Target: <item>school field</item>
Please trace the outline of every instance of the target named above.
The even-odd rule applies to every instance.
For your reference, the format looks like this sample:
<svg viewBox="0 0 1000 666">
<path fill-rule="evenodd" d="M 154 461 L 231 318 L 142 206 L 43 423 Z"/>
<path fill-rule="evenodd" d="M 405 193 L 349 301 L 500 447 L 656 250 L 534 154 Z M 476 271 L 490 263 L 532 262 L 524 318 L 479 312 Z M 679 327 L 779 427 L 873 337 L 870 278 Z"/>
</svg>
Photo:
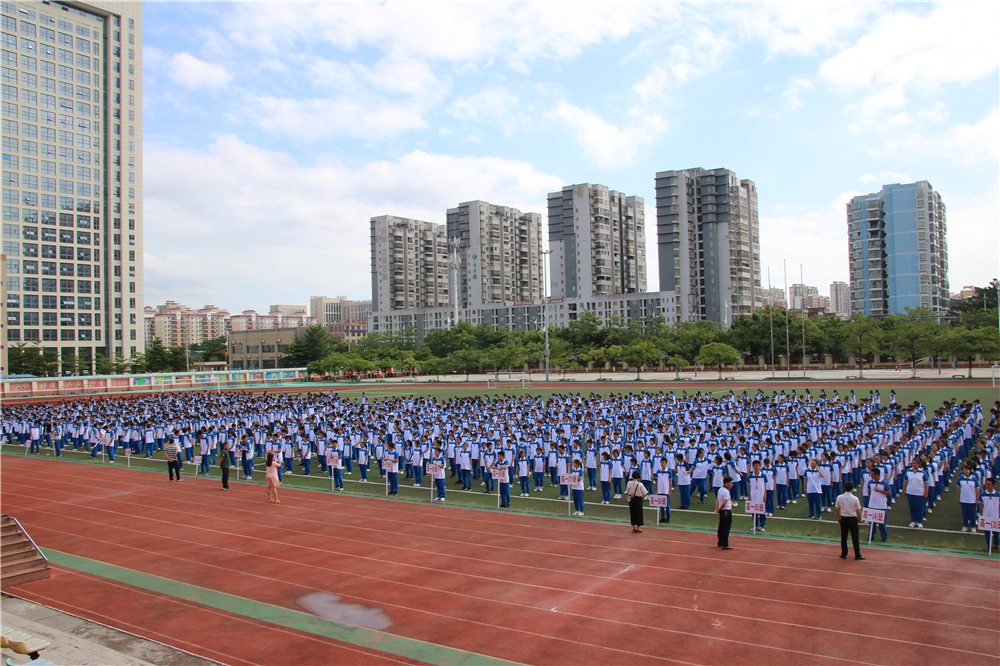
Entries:
<svg viewBox="0 0 1000 666">
<path fill-rule="evenodd" d="M 346 492 L 332 493 L 329 476 L 285 474 L 280 505 L 267 504 L 260 470 L 249 480 L 231 479 L 232 493 L 221 492 L 217 468 L 208 478 L 193 476 L 194 465 L 184 465 L 184 483 L 168 483 L 161 454 L 151 460 L 118 455 L 114 466 L 68 450 L 61 459 L 25 455 L 20 447 L 4 446 L 0 462 L 3 512 L 16 516 L 50 559 L 53 577 L 4 591 L 225 664 L 617 664 L 624 663 L 749 664 L 855 663 L 1000 664 L 1000 556 L 987 557 L 983 535 L 963 534 L 954 490 L 945 493 L 923 530 L 909 529 L 905 499 L 889 512 L 890 542 L 862 547 L 868 561 L 839 560 L 839 529 L 829 513 L 819 522 L 807 521 L 805 499 L 768 521 L 766 534 L 750 534 L 750 518 L 735 510 L 732 552 L 716 549 L 711 495 L 687 511 L 673 510 L 671 524 L 656 526 L 656 513 L 647 509 L 644 533 L 631 535 L 624 502 L 601 507 L 599 490 L 586 492 L 586 517 L 569 517 L 554 488 L 519 499 L 516 484 L 511 509 L 498 510 L 496 495 L 460 491 L 449 478 L 447 504 L 430 503 L 431 487 L 415 488 L 401 476 L 399 498 L 387 498 L 375 468 L 363 484 L 357 471 L 345 476 Z M 545 387 L 415 384 L 311 385 L 296 392 L 335 390 L 345 397 L 459 396 L 648 391 L 742 391 L 745 385 L 730 382 L 636 385 L 616 382 Z M 878 387 L 885 405 L 891 387 L 902 404 L 917 400 L 932 408 L 949 399 L 982 401 L 987 411 L 999 394 L 987 383 L 865 384 L 809 384 L 812 393 L 855 390 L 859 398 Z M 784 381 L 763 390 L 803 390 Z"/>
<path fill-rule="evenodd" d="M 970 401 L 979 399 L 987 412 L 1000 393 L 986 382 L 944 381 L 929 381 L 862 384 L 858 382 L 800 384 L 757 382 L 749 385 L 728 382 L 682 383 L 554 383 L 546 385 L 537 382 L 530 388 L 522 388 L 517 382 L 488 389 L 483 384 L 446 383 L 366 384 L 312 384 L 297 388 L 295 392 L 333 392 L 352 400 L 364 394 L 371 400 L 417 396 L 447 400 L 455 397 L 536 395 L 547 397 L 555 393 L 605 394 L 648 391 L 707 392 L 720 395 L 746 390 L 752 396 L 759 388 L 770 394 L 772 390 L 801 393 L 807 387 L 816 398 L 823 389 L 831 396 L 837 389 L 843 398 L 853 390 L 859 398 L 868 396 L 868 390 L 880 390 L 883 404 L 887 404 L 890 390 L 895 389 L 898 403 L 906 405 L 918 400 L 931 410 L 952 399 Z M 982 535 L 961 532 L 961 514 L 954 490 L 946 491 L 922 529 L 908 529 L 909 517 L 905 499 L 901 498 L 889 513 L 889 547 L 916 548 L 941 548 L 985 553 L 986 544 Z M 822 541 L 839 537 L 839 528 L 831 512 L 818 522 L 807 520 L 808 508 L 803 495 L 797 504 L 789 504 L 766 522 L 767 536 Z M 671 529 L 714 530 L 717 522 L 711 492 L 703 505 L 694 500 L 689 511 L 679 511 L 679 493 L 675 488 L 672 498 Z M 548 485 L 543 493 L 532 493 L 530 498 L 520 498 L 517 484 L 512 485 L 512 511 L 536 514 L 567 515 L 567 502 L 558 498 L 558 489 Z M 613 499 L 611 506 L 600 505 L 600 490 L 585 492 L 587 519 L 627 521 L 627 501 Z M 472 492 L 462 492 L 454 479 L 449 478 L 447 504 L 497 509 L 497 494 L 487 495 L 477 483 Z M 303 476 L 297 463 L 294 473 L 284 475 L 284 486 L 331 492 L 331 481 L 314 463 L 312 476 Z M 345 492 L 376 496 L 385 496 L 384 480 L 373 465 L 368 483 L 361 483 L 359 470 L 345 475 Z M 115 465 L 167 473 L 162 452 L 149 461 L 140 456 L 128 459 L 119 452 Z M 419 489 L 401 475 L 399 500 L 430 503 L 431 494 L 429 479 Z M 63 449 L 65 461 L 102 465 L 100 457 L 93 459 L 86 453 Z M 749 531 L 753 521 L 738 510 L 734 514 L 734 532 Z M 258 470 L 252 480 L 237 481 L 263 487 L 263 472 Z M 655 524 L 656 512 L 647 508 L 647 519 Z M 184 473 L 194 475 L 195 465 L 184 466 Z M 210 478 L 219 479 L 219 469 L 213 468 Z M 234 480 L 240 471 L 235 466 L 231 473 Z M 22 448 L 4 449 L 22 454 Z"/>
</svg>

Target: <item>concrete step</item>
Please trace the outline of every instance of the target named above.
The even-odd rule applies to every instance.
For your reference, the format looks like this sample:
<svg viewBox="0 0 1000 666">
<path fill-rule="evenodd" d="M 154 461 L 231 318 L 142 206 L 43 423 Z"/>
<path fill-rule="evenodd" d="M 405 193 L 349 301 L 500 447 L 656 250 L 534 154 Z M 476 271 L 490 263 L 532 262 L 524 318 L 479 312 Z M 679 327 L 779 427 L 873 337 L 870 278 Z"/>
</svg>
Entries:
<svg viewBox="0 0 1000 666">
<path fill-rule="evenodd" d="M 8 588 L 40 580 L 48 579 L 51 575 L 51 571 L 46 563 L 45 566 L 40 566 L 33 568 L 16 572 L 9 576 L 5 574 L 0 577 L 0 588 Z"/>
<path fill-rule="evenodd" d="M 9 558 L 5 557 L 0 568 L 0 575 L 5 576 L 24 570 L 33 568 L 37 566 L 48 566 L 47 562 L 36 552 L 31 552 L 22 554 L 14 558 Z"/>
<path fill-rule="evenodd" d="M 34 546 L 28 538 L 22 535 L 18 535 L 17 537 L 5 538 L 0 541 L 0 554 L 5 555 L 27 549 L 34 549 Z"/>
</svg>

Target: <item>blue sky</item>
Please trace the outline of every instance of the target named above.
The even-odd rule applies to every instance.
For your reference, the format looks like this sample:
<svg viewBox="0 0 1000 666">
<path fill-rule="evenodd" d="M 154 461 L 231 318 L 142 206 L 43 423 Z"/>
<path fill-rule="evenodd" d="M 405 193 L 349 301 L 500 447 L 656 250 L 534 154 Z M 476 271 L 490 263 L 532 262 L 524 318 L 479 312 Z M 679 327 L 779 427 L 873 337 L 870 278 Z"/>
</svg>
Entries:
<svg viewBox="0 0 1000 666">
<path fill-rule="evenodd" d="M 844 205 L 852 196 L 895 182 L 930 181 L 948 205 L 951 289 L 984 284 L 1000 273 L 998 221 L 1000 5 L 966 3 L 922 4 L 445 3 L 148 3 L 144 5 L 145 244 L 147 305 L 173 299 L 195 307 L 211 303 L 237 311 L 280 303 L 306 303 L 310 294 L 370 298 L 369 217 L 386 213 L 444 223 L 446 209 L 475 198 L 545 214 L 546 193 L 571 183 L 596 182 L 645 199 L 649 290 L 657 289 L 653 174 L 666 169 L 726 167 L 757 184 L 760 208 L 763 279 L 781 285 L 782 260 L 788 260 L 790 284 L 804 265 L 805 281 L 826 294 L 830 281 L 848 279 Z"/>
</svg>

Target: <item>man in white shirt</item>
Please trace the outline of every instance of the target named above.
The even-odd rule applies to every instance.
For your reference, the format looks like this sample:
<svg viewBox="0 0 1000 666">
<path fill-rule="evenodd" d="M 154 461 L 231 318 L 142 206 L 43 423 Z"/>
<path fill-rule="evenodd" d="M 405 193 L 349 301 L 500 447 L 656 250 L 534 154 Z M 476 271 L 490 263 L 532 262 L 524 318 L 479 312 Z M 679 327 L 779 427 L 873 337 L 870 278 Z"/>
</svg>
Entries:
<svg viewBox="0 0 1000 666">
<path fill-rule="evenodd" d="M 717 507 L 715 512 L 719 515 L 718 540 L 718 546 L 724 550 L 729 550 L 733 549 L 729 545 L 729 535 L 732 523 L 732 511 L 733 505 L 730 492 L 733 485 L 732 478 L 726 475 L 723 479 L 723 485 L 719 490 L 717 494 Z"/>
<path fill-rule="evenodd" d="M 847 541 L 848 532 L 850 532 L 855 553 L 855 560 L 866 560 L 861 554 L 859 540 L 859 523 L 862 512 L 861 502 L 853 494 L 854 484 L 848 481 L 844 485 L 845 492 L 837 497 L 835 504 L 836 517 L 841 527 L 841 544 L 842 548 L 841 559 L 846 559 L 848 554 Z"/>
</svg>

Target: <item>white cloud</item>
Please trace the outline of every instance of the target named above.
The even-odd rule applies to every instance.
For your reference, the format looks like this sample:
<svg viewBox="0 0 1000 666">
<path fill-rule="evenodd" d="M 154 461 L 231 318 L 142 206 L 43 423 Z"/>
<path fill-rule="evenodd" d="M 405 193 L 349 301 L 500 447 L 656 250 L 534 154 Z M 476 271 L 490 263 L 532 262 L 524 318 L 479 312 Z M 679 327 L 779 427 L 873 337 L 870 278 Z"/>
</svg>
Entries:
<svg viewBox="0 0 1000 666">
<path fill-rule="evenodd" d="M 916 132 L 908 133 L 886 140 L 881 151 L 875 151 L 875 155 L 901 153 L 916 156 L 934 155 L 936 159 L 945 160 L 956 166 L 968 167 L 984 162 L 990 163 L 995 166 L 1000 159 L 1000 110 L 994 108 L 988 115 L 975 124 L 959 123 L 938 136 L 929 136 Z"/>
<path fill-rule="evenodd" d="M 951 196 L 946 192 L 941 193 L 948 207 L 947 214 L 950 288 L 953 292 L 965 285 L 984 285 L 1000 274 L 1000 226 L 996 223 L 1000 216 L 1000 200 L 997 189 L 993 190 L 977 200 L 962 200 Z"/>
<path fill-rule="evenodd" d="M 380 139 L 393 136 L 410 130 L 426 128 L 427 124 L 423 117 L 423 107 L 404 104 L 370 104 L 359 101 L 320 99 L 316 98 L 301 100 L 289 98 L 260 97 L 255 100 L 257 108 L 256 118 L 261 127 L 274 133 L 306 141 L 318 141 L 334 137 L 345 136 L 362 139 Z"/>
<path fill-rule="evenodd" d="M 186 52 L 173 54 L 168 63 L 168 74 L 173 81 L 187 88 L 215 88 L 224 86 L 231 80 L 232 76 L 223 66 L 204 61 Z"/>
<path fill-rule="evenodd" d="M 638 82 L 633 86 L 634 92 L 644 101 L 649 102 L 669 97 L 675 88 L 720 67 L 729 56 L 735 45 L 726 35 L 713 32 L 708 26 L 697 26 L 692 28 L 674 41 L 666 50 L 665 56 Z"/>
<path fill-rule="evenodd" d="M 862 175 L 858 180 L 868 186 L 875 186 L 875 190 L 881 189 L 881 185 L 895 183 L 909 183 L 917 181 L 907 174 L 889 171 L 885 171 L 878 174 L 874 174 L 870 173 Z"/>
<path fill-rule="evenodd" d="M 453 116 L 458 119 L 496 125 L 502 127 L 506 135 L 510 136 L 515 128 L 524 122 L 524 117 L 519 110 L 519 101 L 518 97 L 502 86 L 491 86 L 466 97 L 461 98 L 452 103 L 448 111 Z"/>
<path fill-rule="evenodd" d="M 791 80 L 787 88 L 783 91 L 782 96 L 784 103 L 785 111 L 790 112 L 795 111 L 802 107 L 801 95 L 801 91 L 814 89 L 814 85 L 811 80 L 804 78 L 796 78 Z"/>
<path fill-rule="evenodd" d="M 326 293 L 368 297 L 370 290 L 368 219 L 377 214 L 394 214 L 444 223 L 444 211 L 463 201 L 482 199 L 544 214 L 547 192 L 560 189 L 563 181 L 524 162 L 490 157 L 458 157 L 414 151 L 395 160 L 372 161 L 353 169 L 330 157 L 321 158 L 314 166 L 303 166 L 287 153 L 263 150 L 231 136 L 218 136 L 205 153 L 195 153 L 163 145 L 147 145 L 145 159 L 146 298 L 150 304 L 172 298 L 193 305 L 215 303 L 235 310 L 264 308 L 272 302 L 303 302 L 310 294 Z"/>
<path fill-rule="evenodd" d="M 877 6 L 864 3 L 826 2 L 770 2 L 738 4 L 730 9 L 728 19 L 738 27 L 744 38 L 763 41 L 771 57 L 782 55 L 813 55 L 820 51 L 843 46 L 846 38 L 871 20 L 871 15 L 881 10 Z"/>
<path fill-rule="evenodd" d="M 817 286 L 822 294 L 828 294 L 829 283 L 836 280 L 848 281 L 849 260 L 846 230 L 846 205 L 851 198 L 865 192 L 852 191 L 841 194 L 822 210 L 801 215 L 789 215 L 777 217 L 760 217 L 761 264 L 762 268 L 761 277 L 763 286 L 767 286 L 767 269 L 770 268 L 771 285 L 779 286 L 783 284 L 783 261 L 787 261 L 789 284 L 799 281 L 800 264 L 804 265 L 804 278 L 806 284 Z"/>
<path fill-rule="evenodd" d="M 591 161 L 606 167 L 626 166 L 632 163 L 639 151 L 647 147 L 649 143 L 666 131 L 667 123 L 661 116 L 654 114 L 644 114 L 638 109 L 629 114 L 639 122 L 635 125 L 622 129 L 606 121 L 594 112 L 563 101 L 547 114 L 552 118 L 565 122 L 576 135 Z"/>
<path fill-rule="evenodd" d="M 926 16 L 903 10 L 884 15 L 871 30 L 850 47 L 825 60 L 819 70 L 820 77 L 834 88 L 853 93 L 871 91 L 860 103 L 847 108 L 859 117 L 854 129 L 871 127 L 883 112 L 901 109 L 906 104 L 907 90 L 934 91 L 944 84 L 953 83 L 965 84 L 985 78 L 996 71 L 1000 62 L 1000 43 L 995 37 L 1000 27 L 1000 14 L 994 4 L 954 2 L 940 4 Z"/>
<path fill-rule="evenodd" d="M 640 28 L 661 9 L 639 4 L 614 5 L 606 3 L 452 3 L 426 4 L 407 2 L 379 3 L 258 3 L 236 4 L 227 19 L 228 36 L 235 42 L 267 52 L 277 53 L 299 42 L 327 43 L 345 51 L 375 46 L 398 56 L 447 61 L 482 60 L 497 56 L 515 69 L 523 70 L 530 62 L 542 58 L 571 58 L 586 47 L 607 40 L 619 39 Z"/>
</svg>

